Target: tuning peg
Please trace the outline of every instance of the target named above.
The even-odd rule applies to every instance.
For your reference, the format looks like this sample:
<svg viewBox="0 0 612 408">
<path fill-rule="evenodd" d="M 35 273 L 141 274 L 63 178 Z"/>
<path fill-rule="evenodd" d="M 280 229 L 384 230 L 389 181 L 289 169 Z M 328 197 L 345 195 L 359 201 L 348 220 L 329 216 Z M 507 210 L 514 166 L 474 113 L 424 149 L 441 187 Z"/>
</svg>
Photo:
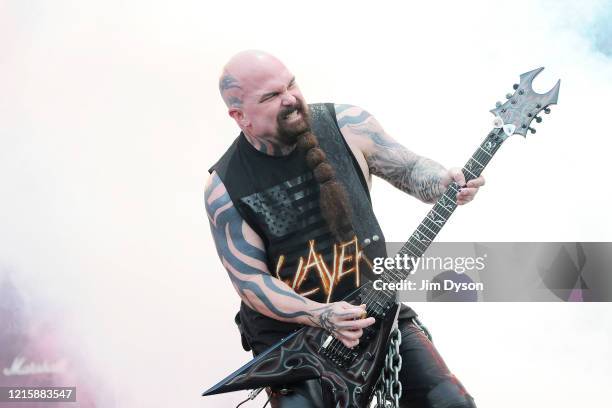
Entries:
<svg viewBox="0 0 612 408">
<path fill-rule="evenodd" d="M 503 104 L 499 101 L 498 100 L 495 104 L 497 108 L 501 107 L 502 105 Z"/>
<path fill-rule="evenodd" d="M 506 95 L 506 99 L 510 99 L 512 96 L 513 95 L 509 93 L 507 94 Z"/>
<path fill-rule="evenodd" d="M 542 118 L 538 116 L 536 116 L 535 119 L 537 123 L 538 123 L 542 122 Z"/>
<path fill-rule="evenodd" d="M 532 128 L 533 127 L 529 127 L 528 129 L 530 132 L 530 133 L 534 134 L 536 133 L 536 129 Z"/>
<path fill-rule="evenodd" d="M 514 90 L 518 89 L 519 85 L 520 84 L 515 84 L 517 83 L 513 84 L 513 88 Z"/>
<path fill-rule="evenodd" d="M 549 114 L 550 112 L 550 107 L 549 109 L 548 107 L 544 109 L 545 114 Z"/>
</svg>

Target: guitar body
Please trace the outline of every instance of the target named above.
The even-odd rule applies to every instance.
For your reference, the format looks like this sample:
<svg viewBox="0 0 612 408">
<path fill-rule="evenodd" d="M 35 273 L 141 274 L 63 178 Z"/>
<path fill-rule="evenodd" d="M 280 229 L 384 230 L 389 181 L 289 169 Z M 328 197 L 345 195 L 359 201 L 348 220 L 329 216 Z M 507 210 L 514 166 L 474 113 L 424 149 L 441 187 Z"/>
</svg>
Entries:
<svg viewBox="0 0 612 408">
<path fill-rule="evenodd" d="M 320 378 L 325 408 L 359 408 L 367 406 L 371 398 L 385 360 L 390 334 L 396 324 L 400 306 L 394 303 L 374 312 L 377 316 L 375 324 L 365 329 L 359 346 L 349 350 L 336 340 L 330 340 L 330 334 L 323 329 L 312 327 L 305 327 L 291 334 L 202 394 L 207 395 L 270 386 L 282 386 L 301 381 Z M 362 298 L 365 292 L 372 290 L 369 282 L 344 300 L 352 303 Z M 347 353 L 351 353 L 349 358 L 342 358 Z"/>
</svg>

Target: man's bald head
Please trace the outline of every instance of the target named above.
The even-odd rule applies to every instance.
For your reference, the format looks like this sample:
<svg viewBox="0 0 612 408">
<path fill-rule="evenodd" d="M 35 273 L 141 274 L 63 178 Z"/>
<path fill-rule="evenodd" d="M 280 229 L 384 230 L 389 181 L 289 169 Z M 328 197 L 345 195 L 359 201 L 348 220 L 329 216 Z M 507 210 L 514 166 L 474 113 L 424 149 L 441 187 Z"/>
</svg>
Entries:
<svg viewBox="0 0 612 408">
<path fill-rule="evenodd" d="M 256 91 L 258 87 L 262 86 L 270 79 L 288 71 L 284 64 L 276 57 L 263 51 L 257 50 L 247 50 L 234 55 L 225 65 L 219 81 L 219 90 L 224 101 L 229 108 L 234 107 L 238 108 L 243 105 L 245 96 Z"/>
</svg>

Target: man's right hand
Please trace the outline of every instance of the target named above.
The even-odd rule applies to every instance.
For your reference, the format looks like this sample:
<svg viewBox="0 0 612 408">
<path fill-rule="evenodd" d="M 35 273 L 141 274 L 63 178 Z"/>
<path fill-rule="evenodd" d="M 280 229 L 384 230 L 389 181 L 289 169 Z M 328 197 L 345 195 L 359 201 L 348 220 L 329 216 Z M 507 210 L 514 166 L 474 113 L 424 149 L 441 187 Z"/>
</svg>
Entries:
<svg viewBox="0 0 612 408">
<path fill-rule="evenodd" d="M 365 303 L 359 306 L 352 305 L 344 301 L 332 303 L 310 311 L 313 316 L 310 319 L 313 324 L 326 330 L 343 343 L 347 348 L 352 348 L 358 345 L 360 337 L 363 335 L 363 329 L 375 323 L 375 319 L 371 317 L 364 318 L 366 307 Z"/>
</svg>

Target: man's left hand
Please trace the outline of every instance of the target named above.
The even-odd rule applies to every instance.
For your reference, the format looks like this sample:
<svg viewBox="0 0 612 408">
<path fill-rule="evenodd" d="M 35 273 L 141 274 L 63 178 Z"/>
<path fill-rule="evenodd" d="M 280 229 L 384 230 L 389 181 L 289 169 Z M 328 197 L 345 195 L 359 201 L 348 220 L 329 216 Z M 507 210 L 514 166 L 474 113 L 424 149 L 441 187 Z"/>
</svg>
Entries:
<svg viewBox="0 0 612 408">
<path fill-rule="evenodd" d="M 461 188 L 457 194 L 457 204 L 462 205 L 472 201 L 481 186 L 485 184 L 484 176 L 480 176 L 467 182 L 466 184 L 464 175 L 460 168 L 452 168 L 448 170 L 447 177 L 448 182 L 456 182 Z"/>
</svg>

